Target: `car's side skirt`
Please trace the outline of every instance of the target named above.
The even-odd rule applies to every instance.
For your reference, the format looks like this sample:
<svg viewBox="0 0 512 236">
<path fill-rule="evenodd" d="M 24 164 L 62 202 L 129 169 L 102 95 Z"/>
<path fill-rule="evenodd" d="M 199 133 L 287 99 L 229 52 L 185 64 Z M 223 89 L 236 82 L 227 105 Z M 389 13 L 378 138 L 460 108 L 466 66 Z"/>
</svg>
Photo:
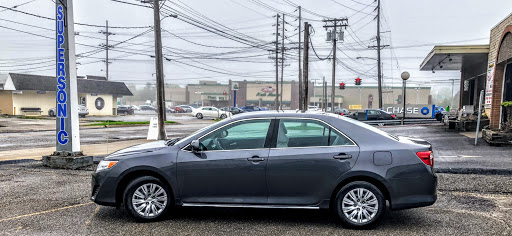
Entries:
<svg viewBox="0 0 512 236">
<path fill-rule="evenodd" d="M 243 204 L 221 204 L 189 203 L 183 203 L 182 206 L 185 207 L 211 207 L 232 208 L 266 208 L 287 209 L 320 209 L 320 207 L 316 206 L 304 206 L 284 205 L 263 205 Z"/>
</svg>

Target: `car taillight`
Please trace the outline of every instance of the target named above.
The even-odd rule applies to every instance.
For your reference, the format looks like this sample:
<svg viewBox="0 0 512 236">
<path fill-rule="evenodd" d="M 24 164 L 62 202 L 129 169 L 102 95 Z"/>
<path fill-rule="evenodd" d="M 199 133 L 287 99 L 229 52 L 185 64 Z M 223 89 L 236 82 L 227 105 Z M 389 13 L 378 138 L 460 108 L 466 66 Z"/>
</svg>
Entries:
<svg viewBox="0 0 512 236">
<path fill-rule="evenodd" d="M 396 115 L 392 114 L 391 117 L 396 118 Z"/>
<path fill-rule="evenodd" d="M 340 115 L 344 115 L 343 111 L 342 113 L 341 111 Z"/>
<path fill-rule="evenodd" d="M 432 166 L 434 165 L 434 159 L 433 152 L 431 151 L 425 151 L 421 152 L 418 152 L 416 153 L 419 158 L 427 165 Z"/>
</svg>

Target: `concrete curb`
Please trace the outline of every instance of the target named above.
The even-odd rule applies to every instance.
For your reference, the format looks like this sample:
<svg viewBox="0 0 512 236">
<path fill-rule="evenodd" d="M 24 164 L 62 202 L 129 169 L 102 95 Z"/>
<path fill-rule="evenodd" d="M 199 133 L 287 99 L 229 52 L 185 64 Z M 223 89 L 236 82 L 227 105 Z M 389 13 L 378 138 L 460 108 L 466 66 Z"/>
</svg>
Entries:
<svg viewBox="0 0 512 236">
<path fill-rule="evenodd" d="M 499 169 L 479 168 L 436 168 L 434 169 L 436 173 L 457 174 L 468 174 L 487 175 L 501 175 L 512 176 L 512 169 Z"/>
</svg>

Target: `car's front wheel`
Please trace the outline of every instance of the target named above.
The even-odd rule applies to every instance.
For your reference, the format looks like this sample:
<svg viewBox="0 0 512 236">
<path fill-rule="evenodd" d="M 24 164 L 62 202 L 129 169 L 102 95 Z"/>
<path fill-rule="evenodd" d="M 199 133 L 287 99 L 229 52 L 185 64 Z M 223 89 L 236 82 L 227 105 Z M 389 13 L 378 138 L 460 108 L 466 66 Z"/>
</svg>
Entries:
<svg viewBox="0 0 512 236">
<path fill-rule="evenodd" d="M 336 215 L 344 226 L 350 228 L 366 228 L 375 225 L 384 213 L 386 206 L 385 198 L 379 189 L 370 183 L 362 181 L 356 181 L 346 185 L 339 190 L 335 198 L 334 211 Z"/>
<path fill-rule="evenodd" d="M 204 116 L 200 113 L 199 113 L 197 114 L 196 115 L 197 119 L 202 119 L 203 117 Z"/>
<path fill-rule="evenodd" d="M 149 176 L 144 176 L 133 180 L 129 183 L 124 192 L 124 204 L 127 211 L 138 221 L 154 221 L 159 219 L 171 208 L 172 202 L 172 195 L 170 190 L 165 183 L 161 182 L 159 179 Z"/>
<path fill-rule="evenodd" d="M 220 119 L 224 119 L 227 118 L 226 114 L 221 114 L 220 117 Z"/>
</svg>

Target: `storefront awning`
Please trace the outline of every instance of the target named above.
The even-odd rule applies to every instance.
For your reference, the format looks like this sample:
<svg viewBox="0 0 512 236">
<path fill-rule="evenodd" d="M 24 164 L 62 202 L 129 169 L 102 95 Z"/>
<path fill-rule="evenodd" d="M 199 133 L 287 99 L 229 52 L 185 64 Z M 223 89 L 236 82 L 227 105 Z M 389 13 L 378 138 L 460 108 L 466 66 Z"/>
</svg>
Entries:
<svg viewBox="0 0 512 236">
<path fill-rule="evenodd" d="M 484 61 L 484 64 L 487 64 L 487 60 L 489 51 L 489 45 L 454 45 L 444 46 L 440 45 L 434 47 L 424 60 L 420 66 L 420 71 L 428 71 L 451 70 L 461 70 L 463 62 L 475 62 Z"/>
</svg>

